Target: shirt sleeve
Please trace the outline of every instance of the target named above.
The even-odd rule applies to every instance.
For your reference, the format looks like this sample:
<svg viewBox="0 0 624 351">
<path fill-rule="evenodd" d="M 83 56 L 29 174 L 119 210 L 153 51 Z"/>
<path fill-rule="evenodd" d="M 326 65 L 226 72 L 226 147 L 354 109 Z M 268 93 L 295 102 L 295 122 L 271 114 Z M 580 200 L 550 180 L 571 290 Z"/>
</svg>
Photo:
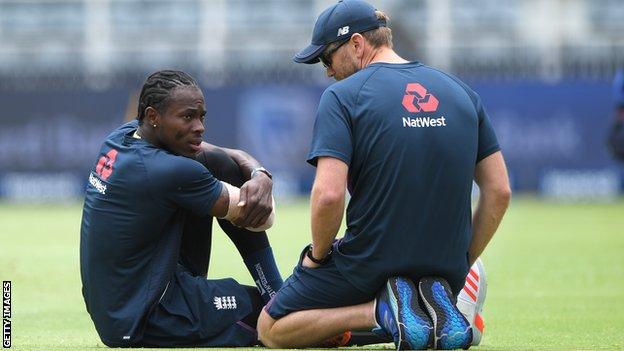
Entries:
<svg viewBox="0 0 624 351">
<path fill-rule="evenodd" d="M 475 92 L 476 100 L 476 108 L 478 116 L 478 150 L 476 163 L 480 162 L 483 159 L 495 152 L 500 150 L 500 148 L 495 132 L 488 115 L 484 108 L 479 96 Z"/>
<path fill-rule="evenodd" d="M 222 191 L 222 185 L 204 166 L 193 160 L 189 159 L 178 160 L 175 166 L 169 165 L 171 167 L 167 173 L 169 180 L 161 191 L 166 191 L 165 197 L 176 205 L 192 212 L 201 217 L 208 215 Z"/>
<path fill-rule="evenodd" d="M 339 100 L 335 92 L 331 90 L 326 90 L 321 97 L 316 117 L 312 139 L 311 148 L 306 161 L 316 167 L 318 157 L 325 156 L 333 157 L 342 160 L 349 166 L 353 151 L 351 125 L 348 111 Z"/>
<path fill-rule="evenodd" d="M 467 85 L 456 77 L 446 74 L 452 79 L 461 86 L 468 95 L 474 106 L 477 114 L 478 124 L 478 146 L 476 162 L 477 163 L 488 156 L 501 149 L 498 142 L 496 135 L 488 114 L 483 106 L 480 96 Z"/>
</svg>

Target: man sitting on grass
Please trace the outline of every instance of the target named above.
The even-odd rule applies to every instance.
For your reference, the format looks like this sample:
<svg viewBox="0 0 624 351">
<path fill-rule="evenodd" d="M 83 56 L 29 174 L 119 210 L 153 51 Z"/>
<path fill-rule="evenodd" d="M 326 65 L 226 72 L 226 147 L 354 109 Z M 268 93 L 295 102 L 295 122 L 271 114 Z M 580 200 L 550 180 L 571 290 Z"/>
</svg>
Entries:
<svg viewBox="0 0 624 351">
<path fill-rule="evenodd" d="M 147 78 L 140 95 L 137 120 L 122 125 L 107 137 L 89 175 L 82 218 L 80 252 L 82 291 L 87 309 L 103 342 L 111 347 L 249 346 L 258 343 L 255 327 L 260 309 L 280 287 L 282 283 L 265 230 L 273 223 L 272 185 L 271 174 L 259 165 L 252 157 L 241 151 L 218 148 L 203 142 L 205 107 L 203 94 L 195 80 L 186 73 L 178 71 L 158 71 Z M 207 280 L 210 255 L 213 216 L 219 218 L 218 222 L 236 246 L 259 288 L 244 286 L 231 279 Z"/>
</svg>

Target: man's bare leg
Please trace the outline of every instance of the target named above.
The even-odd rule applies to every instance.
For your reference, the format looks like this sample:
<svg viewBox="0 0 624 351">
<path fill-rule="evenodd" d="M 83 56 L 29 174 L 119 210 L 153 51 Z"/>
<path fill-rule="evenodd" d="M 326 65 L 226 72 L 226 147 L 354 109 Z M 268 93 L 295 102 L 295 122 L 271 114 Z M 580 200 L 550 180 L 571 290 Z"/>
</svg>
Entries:
<svg viewBox="0 0 624 351">
<path fill-rule="evenodd" d="M 374 312 L 374 303 L 373 301 L 363 304 L 338 308 L 307 310 L 293 312 L 282 318 L 276 320 L 269 316 L 265 310 L 262 311 L 258 321 L 258 327 L 259 339 L 265 346 L 273 348 L 296 348 L 317 345 L 329 338 L 349 330 L 370 330 L 376 326 Z"/>
</svg>

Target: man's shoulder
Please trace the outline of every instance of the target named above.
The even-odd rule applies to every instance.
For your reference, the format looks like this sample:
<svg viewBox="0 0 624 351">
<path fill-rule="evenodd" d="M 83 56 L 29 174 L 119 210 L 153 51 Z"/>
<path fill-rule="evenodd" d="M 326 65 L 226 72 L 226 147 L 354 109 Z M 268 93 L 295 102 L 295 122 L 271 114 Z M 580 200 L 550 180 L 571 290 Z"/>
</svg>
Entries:
<svg viewBox="0 0 624 351">
<path fill-rule="evenodd" d="M 184 184 L 205 178 L 208 171 L 205 167 L 195 160 L 187 157 L 176 155 L 164 149 L 150 148 L 143 151 L 143 158 L 148 176 L 151 182 L 156 185 L 166 187 Z"/>
<path fill-rule="evenodd" d="M 469 85 L 462 80 L 458 77 L 450 73 L 444 71 L 438 68 L 433 67 L 425 65 L 422 65 L 422 67 L 428 70 L 433 74 L 438 76 L 443 79 L 447 80 L 457 85 L 463 89 L 471 98 L 476 94 Z"/>
<path fill-rule="evenodd" d="M 138 127 L 138 121 L 136 120 L 132 120 L 121 125 L 111 132 L 106 138 L 107 140 L 111 139 L 115 139 L 128 133 L 137 129 Z"/>
<path fill-rule="evenodd" d="M 154 172 L 165 175 L 168 174 L 179 174 L 181 175 L 189 173 L 198 173 L 206 169 L 198 162 L 193 159 L 182 156 L 176 155 L 166 150 L 157 148 L 151 148 L 143 150 L 145 163 L 149 165 L 152 172 Z"/>
<path fill-rule="evenodd" d="M 363 86 L 372 75 L 377 71 L 378 67 L 368 67 L 363 69 L 340 81 L 334 83 L 328 87 L 325 91 L 326 92 L 330 91 L 340 97 L 355 96 L 357 95 Z"/>
</svg>

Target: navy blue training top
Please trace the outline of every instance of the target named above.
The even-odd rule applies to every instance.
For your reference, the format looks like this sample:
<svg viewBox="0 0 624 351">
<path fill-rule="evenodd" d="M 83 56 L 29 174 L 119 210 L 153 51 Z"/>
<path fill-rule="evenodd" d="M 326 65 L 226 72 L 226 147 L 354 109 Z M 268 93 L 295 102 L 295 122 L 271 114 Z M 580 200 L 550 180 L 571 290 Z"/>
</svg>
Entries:
<svg viewBox="0 0 624 351">
<path fill-rule="evenodd" d="M 375 63 L 326 89 L 319 104 L 308 161 L 315 166 L 319 156 L 327 156 L 343 160 L 349 166 L 348 185 L 351 196 L 346 213 L 347 231 L 334 256 L 338 268 L 352 284 L 363 291 L 375 293 L 389 276 L 402 275 L 417 279 L 428 274 L 447 278 L 455 294 L 461 289 L 468 269 L 468 250 L 471 237 L 471 192 L 476 163 L 500 149 L 493 128 L 478 95 L 458 79 L 438 70 L 415 62 L 403 64 Z"/>
<path fill-rule="evenodd" d="M 204 166 L 194 160 L 173 154 L 132 136 L 137 127 L 137 120 L 121 126 L 107 137 L 101 148 L 99 158 L 89 174 L 81 226 L 80 255 L 82 290 L 87 309 L 101 338 L 106 344 L 116 346 L 130 345 L 141 340 L 143 323 L 152 306 L 156 304 L 163 293 L 176 267 L 185 215 L 188 210 L 200 216 L 208 215 L 223 187 Z"/>
</svg>

